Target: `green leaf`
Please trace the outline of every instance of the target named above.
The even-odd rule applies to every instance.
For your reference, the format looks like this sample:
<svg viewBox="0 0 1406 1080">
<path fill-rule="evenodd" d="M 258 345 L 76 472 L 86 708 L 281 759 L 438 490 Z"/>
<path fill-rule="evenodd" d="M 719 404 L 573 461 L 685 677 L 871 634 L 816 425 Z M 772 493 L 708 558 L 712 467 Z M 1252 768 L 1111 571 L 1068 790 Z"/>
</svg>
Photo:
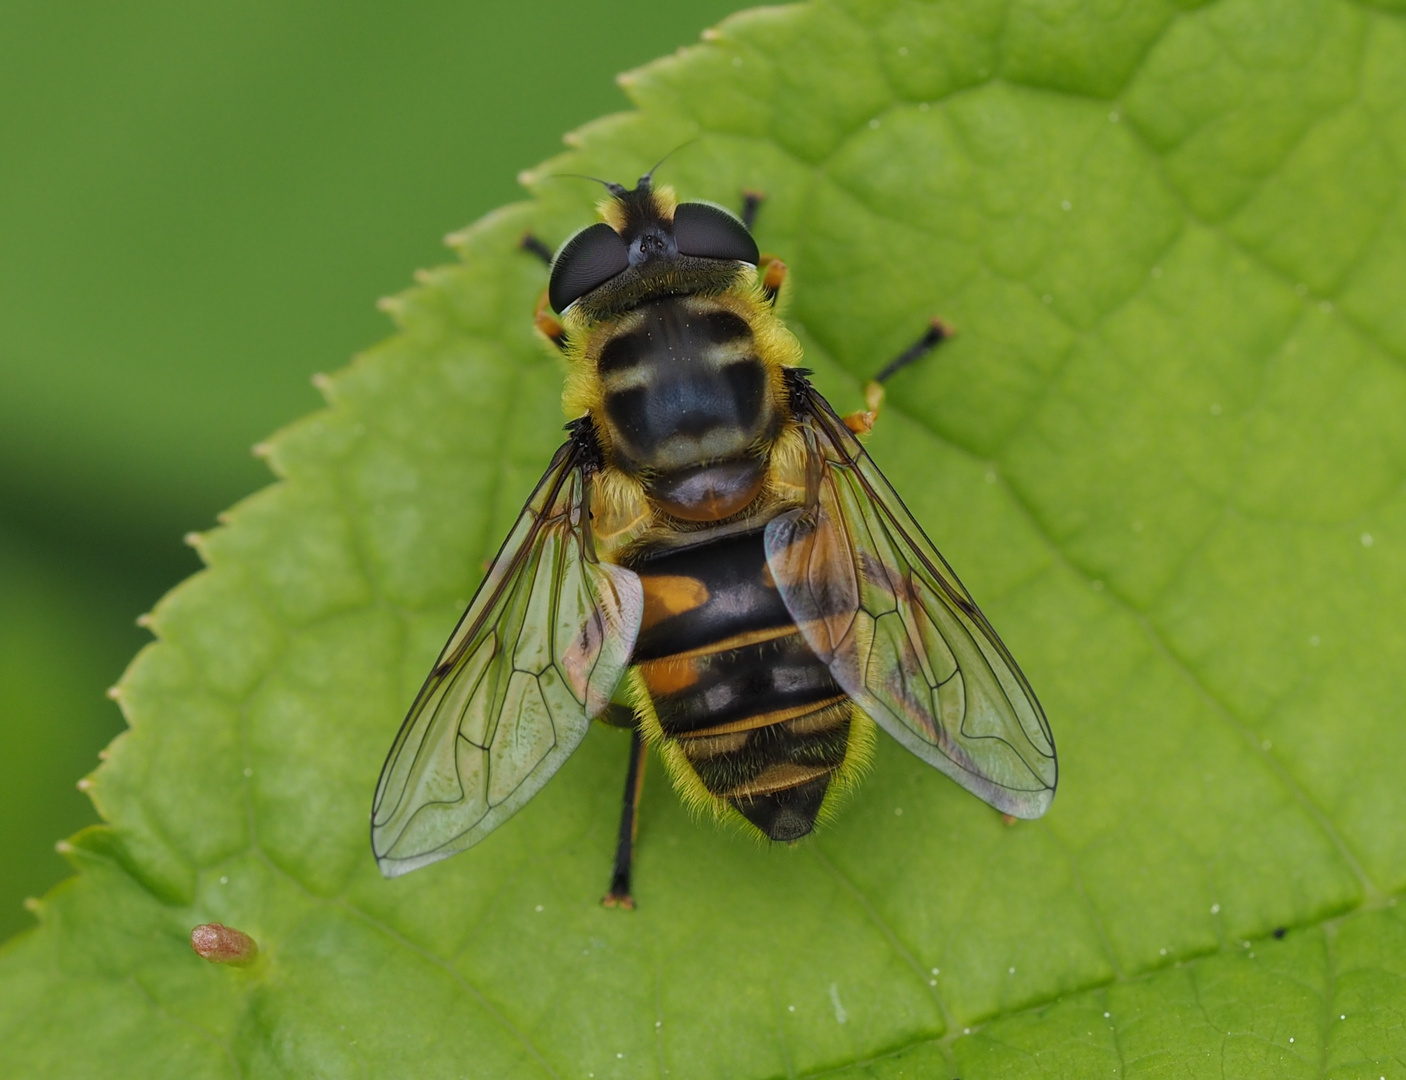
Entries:
<svg viewBox="0 0 1406 1080">
<path fill-rule="evenodd" d="M 592 124 L 530 182 L 534 200 L 492 215 L 457 238 L 462 263 L 432 272 L 391 306 L 401 332 L 326 384 L 329 407 L 274 438 L 269 457 L 282 482 L 239 505 L 199 546 L 209 568 L 164 599 L 152 618 L 158 636 L 121 682 L 130 727 L 91 784 L 108 826 L 79 834 L 70 854 L 81 873 L 42 903 L 43 927 L 0 954 L 0 1042 L 23 1075 L 782 1076 L 834 1070 L 857 1076 L 1401 1076 L 1406 1046 L 1406 933 L 1392 904 L 1406 884 L 1405 696 L 1406 468 L 1406 218 L 1399 179 L 1406 153 L 1406 28 L 1398 5 L 1326 1 L 812 3 L 731 18 L 708 42 L 628 77 L 637 112 Z M 1042 696 L 1062 752 L 1062 791 L 1045 820 L 1012 825 L 885 740 L 871 775 L 833 829 L 793 849 L 768 849 L 689 818 L 656 770 L 645 787 L 634 914 L 601 910 L 626 752 L 622 733 L 599 728 L 532 804 L 473 851 L 391 883 L 378 877 L 365 840 L 367 807 L 382 757 L 405 707 L 560 435 L 560 368 L 530 333 L 544 270 L 514 247 L 524 228 L 555 242 L 589 218 L 593 190 L 547 176 L 567 171 L 630 179 L 689 138 L 663 172 L 684 195 L 732 201 L 744 186 L 768 192 L 758 236 L 794 273 L 792 319 L 822 388 L 841 410 L 857 406 L 860 382 L 939 313 L 960 331 L 939 356 L 897 377 L 871 449 L 1000 629 Z M 191 926 L 215 920 L 257 939 L 262 959 L 244 970 L 206 965 L 184 944 Z"/>
</svg>

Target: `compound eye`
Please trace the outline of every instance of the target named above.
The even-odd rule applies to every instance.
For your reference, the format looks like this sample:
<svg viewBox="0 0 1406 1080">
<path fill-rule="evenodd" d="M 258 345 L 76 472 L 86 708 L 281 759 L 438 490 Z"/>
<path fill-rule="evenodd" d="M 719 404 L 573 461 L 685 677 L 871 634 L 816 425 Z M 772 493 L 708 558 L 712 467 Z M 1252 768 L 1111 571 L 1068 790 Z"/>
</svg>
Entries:
<svg viewBox="0 0 1406 1080">
<path fill-rule="evenodd" d="M 708 203 L 686 202 L 678 205 L 675 210 L 673 224 L 674 235 L 679 253 L 690 256 L 739 261 L 756 264 L 760 255 L 755 241 L 741 220 L 721 208 Z"/>
<path fill-rule="evenodd" d="M 576 300 L 613 278 L 629 266 L 629 247 L 611 225 L 601 222 L 578 231 L 565 244 L 553 262 L 549 285 L 549 300 L 553 309 L 559 313 Z"/>
</svg>

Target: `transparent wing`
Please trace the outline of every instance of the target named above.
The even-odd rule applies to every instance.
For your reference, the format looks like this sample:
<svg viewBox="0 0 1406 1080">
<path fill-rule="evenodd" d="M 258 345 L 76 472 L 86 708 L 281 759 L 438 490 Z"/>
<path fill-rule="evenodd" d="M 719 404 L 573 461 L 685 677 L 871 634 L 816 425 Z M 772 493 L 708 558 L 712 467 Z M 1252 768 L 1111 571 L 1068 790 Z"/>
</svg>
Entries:
<svg viewBox="0 0 1406 1080">
<path fill-rule="evenodd" d="M 1048 723 L 1031 687 L 989 623 L 850 430 L 812 388 L 804 386 L 797 406 L 809 451 L 808 506 L 775 517 L 765 532 L 769 565 L 784 601 L 810 646 L 829 667 L 834 678 L 859 706 L 905 747 L 999 810 L 1020 818 L 1040 817 L 1051 803 L 1058 778 L 1055 751 Z"/>
<path fill-rule="evenodd" d="M 630 659 L 642 612 L 641 584 L 633 571 L 595 560 L 589 529 L 588 480 L 582 471 L 582 449 L 575 439 L 559 449 L 411 707 L 383 767 L 372 810 L 372 846 L 383 874 L 395 877 L 474 845 L 524 805 L 580 744 L 592 718 L 603 712 Z"/>
</svg>

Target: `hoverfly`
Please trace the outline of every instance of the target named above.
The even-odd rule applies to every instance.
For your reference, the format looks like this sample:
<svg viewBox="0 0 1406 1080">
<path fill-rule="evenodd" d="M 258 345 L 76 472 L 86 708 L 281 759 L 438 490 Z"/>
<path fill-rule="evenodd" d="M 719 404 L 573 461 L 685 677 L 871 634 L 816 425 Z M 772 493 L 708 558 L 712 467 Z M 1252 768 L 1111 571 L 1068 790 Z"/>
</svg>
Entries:
<svg viewBox="0 0 1406 1080">
<path fill-rule="evenodd" d="M 522 245 L 550 262 L 550 282 L 535 324 L 568 363 L 563 405 L 575 420 L 417 696 L 388 754 L 374 798 L 372 847 L 384 875 L 397 876 L 472 846 L 521 808 L 576 749 L 595 718 L 633 731 L 615 868 L 605 904 L 632 907 L 629 882 L 645 743 L 654 745 L 685 802 L 740 820 L 773 841 L 794 841 L 810 832 L 864 765 L 875 725 L 983 800 L 1014 818 L 1036 818 L 1050 806 L 1058 777 L 1052 735 L 1036 696 L 1007 649 L 856 437 L 873 426 L 887 377 L 935 347 L 947 334 L 937 321 L 866 388 L 867 410 L 842 419 L 812 387 L 796 340 L 774 312 L 787 267 L 760 255 L 750 230 L 761 197 L 747 195 L 742 218 L 708 202 L 679 202 L 669 187 L 654 188 L 651 169 L 632 190 L 609 182 L 599 221 L 570 236 L 555 255 L 530 235 Z"/>
</svg>

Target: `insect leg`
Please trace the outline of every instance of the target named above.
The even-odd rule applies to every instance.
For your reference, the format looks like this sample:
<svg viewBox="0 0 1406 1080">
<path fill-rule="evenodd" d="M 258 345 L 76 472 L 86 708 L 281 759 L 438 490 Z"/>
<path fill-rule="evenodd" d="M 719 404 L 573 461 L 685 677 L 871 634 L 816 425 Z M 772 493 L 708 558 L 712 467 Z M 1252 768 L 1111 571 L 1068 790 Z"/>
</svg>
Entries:
<svg viewBox="0 0 1406 1080">
<path fill-rule="evenodd" d="M 768 303 L 774 306 L 787 274 L 787 265 L 774 256 L 765 253 L 761 255 L 758 267 L 762 274 L 762 287 Z M 748 189 L 743 191 L 742 212 L 742 221 L 749 232 L 753 230 L 758 210 L 765 198 L 764 194 L 755 190 Z"/>
<path fill-rule="evenodd" d="M 617 849 L 610 890 L 602 900 L 604 906 L 632 910 L 635 906 L 630 887 L 634 843 L 637 829 L 638 806 L 642 790 L 645 763 L 644 744 L 640 731 L 636 727 L 631 734 L 631 747 L 624 792 L 624 798 Z"/>
<path fill-rule="evenodd" d="M 769 256 L 762 256 L 762 288 L 769 303 L 774 306 L 788 272 L 786 264 L 779 259 Z"/>
<path fill-rule="evenodd" d="M 519 247 L 537 257 L 549 267 L 553 260 L 553 251 L 540 239 L 531 233 L 524 233 L 519 242 Z"/>
<path fill-rule="evenodd" d="M 750 189 L 745 189 L 742 194 L 743 199 L 741 217 L 744 225 L 750 233 L 753 229 L 758 210 L 765 197 L 763 193 Z"/>
<path fill-rule="evenodd" d="M 546 338 L 560 350 L 565 351 L 568 345 L 564 327 L 550 309 L 548 297 L 548 292 L 544 290 L 538 300 L 534 315 L 534 325 Z"/>
<path fill-rule="evenodd" d="M 631 729 L 637 724 L 635 714 L 632 707 L 613 701 L 607 705 L 606 710 L 595 719 L 611 727 Z"/>
<path fill-rule="evenodd" d="M 934 349 L 945 340 L 952 336 L 952 330 L 939 319 L 935 318 L 930 321 L 929 327 L 921 337 L 891 361 L 874 377 L 873 382 L 881 384 L 901 370 Z"/>
<path fill-rule="evenodd" d="M 564 352 L 567 347 L 565 333 L 561 323 L 550 310 L 548 293 L 545 289 L 537 302 L 534 314 L 534 325 L 546 338 Z M 553 251 L 541 240 L 530 232 L 523 234 L 519 242 L 519 248 L 535 256 L 549 267 L 553 261 Z"/>
<path fill-rule="evenodd" d="M 865 433 L 872 429 L 880 411 L 885 394 L 882 384 L 898 372 L 935 349 L 939 345 L 952 336 L 953 331 L 939 319 L 933 318 L 923 335 L 882 368 L 865 387 L 866 410 L 853 413 L 843 419 L 846 426 L 856 433 Z"/>
</svg>

